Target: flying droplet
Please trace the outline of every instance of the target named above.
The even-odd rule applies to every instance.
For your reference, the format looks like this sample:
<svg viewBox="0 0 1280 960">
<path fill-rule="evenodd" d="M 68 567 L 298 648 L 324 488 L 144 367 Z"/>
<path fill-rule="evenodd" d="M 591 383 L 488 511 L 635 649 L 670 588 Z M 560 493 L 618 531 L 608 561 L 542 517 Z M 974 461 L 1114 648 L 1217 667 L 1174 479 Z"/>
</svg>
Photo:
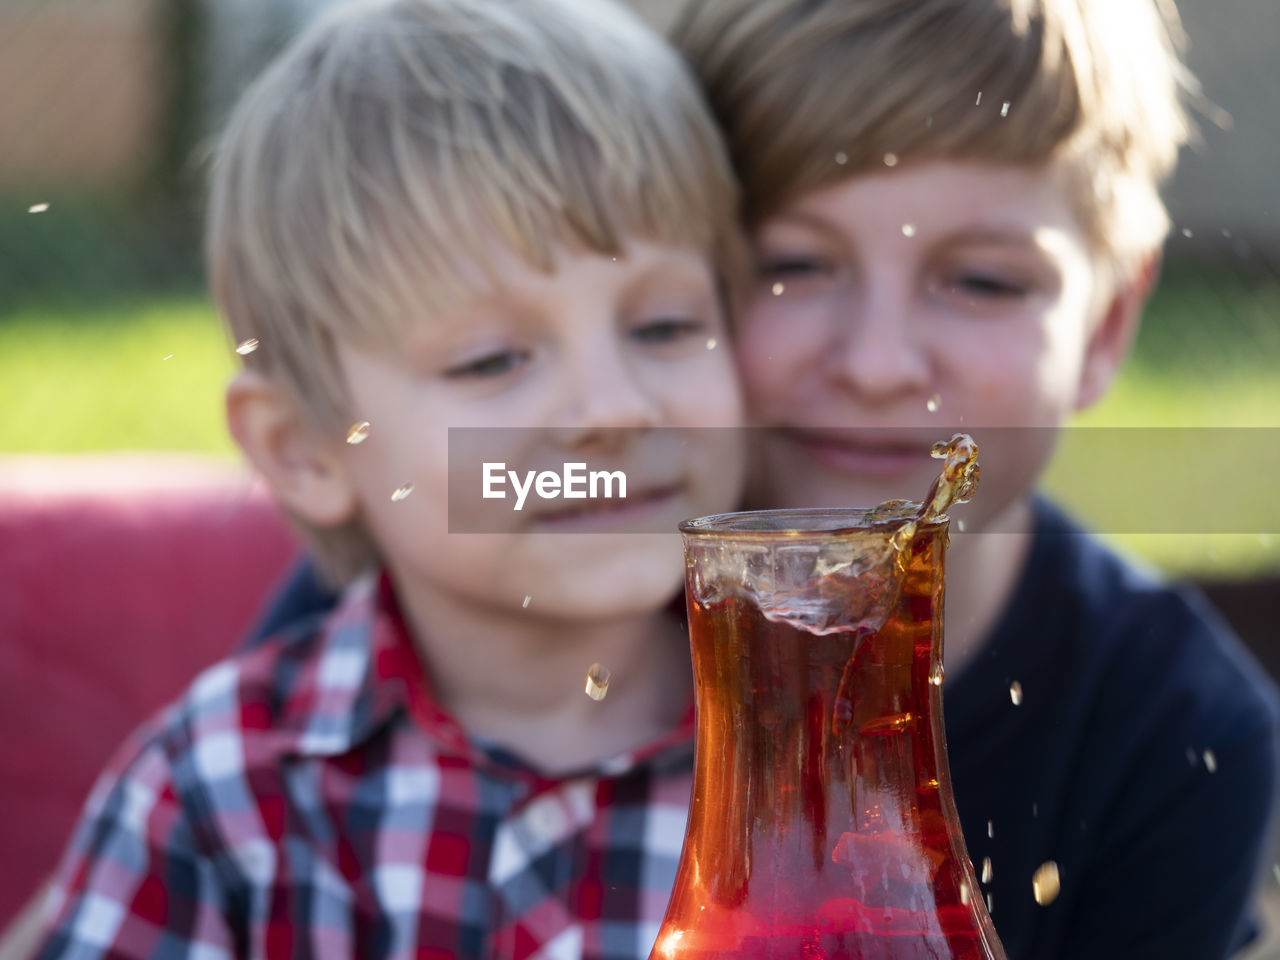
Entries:
<svg viewBox="0 0 1280 960">
<path fill-rule="evenodd" d="M 845 165 L 848 161 L 848 157 L 846 153 L 842 151 L 836 153 L 835 158 L 835 162 L 840 165 Z"/>
<path fill-rule="evenodd" d="M 986 896 L 987 911 L 989 915 L 994 914 L 993 897 L 992 893 L 988 892 Z"/>
<path fill-rule="evenodd" d="M 1280 884 L 1280 863 L 1274 863 L 1273 866 L 1273 874 L 1275 877 L 1278 884 Z"/>
<path fill-rule="evenodd" d="M 1009 100 L 1002 103 L 1000 114 L 1002 118 L 1007 117 L 1009 112 L 1010 104 Z"/>
<path fill-rule="evenodd" d="M 785 286 L 782 282 L 777 282 L 772 285 L 771 292 L 776 296 L 780 296 L 785 290 Z"/>
<path fill-rule="evenodd" d="M 916 229 L 915 225 L 909 223 L 903 225 L 901 229 L 904 236 L 909 238 L 914 236 L 916 233 Z"/>
<path fill-rule="evenodd" d="M 966 526 L 965 522 L 963 518 L 959 518 L 956 522 L 956 527 L 958 532 L 963 532 L 966 530 Z"/>
<path fill-rule="evenodd" d="M 989 838 L 994 839 L 994 824 L 992 820 L 987 820 L 987 834 Z"/>
<path fill-rule="evenodd" d="M 527 609 L 530 604 L 532 599 L 530 595 L 526 595 L 523 599 L 522 603 L 522 607 Z"/>
<path fill-rule="evenodd" d="M 365 441 L 369 436 L 371 425 L 369 421 L 359 421 L 352 426 L 349 430 L 346 438 L 346 442 L 351 445 L 357 445 Z"/>
<path fill-rule="evenodd" d="M 391 495 L 391 500 L 394 502 L 404 501 L 413 491 L 414 487 L 412 483 L 408 483 L 403 485 L 395 490 Z"/>
<path fill-rule="evenodd" d="M 50 208 L 50 204 L 47 202 L 42 202 L 31 205 L 28 209 L 28 213 L 35 214 L 46 212 Z"/>
<path fill-rule="evenodd" d="M 1222 228 L 1220 231 L 1221 237 L 1229 239 L 1232 235 L 1230 230 L 1226 228 Z"/>
<path fill-rule="evenodd" d="M 243 340 L 236 346 L 235 352 L 243 357 L 256 351 L 260 345 L 260 340 L 257 338 L 248 338 Z"/>
<path fill-rule="evenodd" d="M 611 677 L 610 671 L 599 663 L 593 663 L 589 668 L 586 675 L 585 692 L 588 696 L 597 701 L 603 700 L 607 693 Z"/>
<path fill-rule="evenodd" d="M 1053 902 L 1060 893 L 1061 885 L 1058 864 L 1050 860 L 1042 864 L 1035 872 L 1032 879 L 1033 894 L 1037 903 L 1042 906 L 1046 906 Z"/>
<path fill-rule="evenodd" d="M 899 160 L 898 156 L 894 152 L 889 152 L 884 154 L 883 161 L 887 167 L 894 167 L 898 164 Z"/>
<path fill-rule="evenodd" d="M 982 864 L 981 881 L 984 885 L 992 882 L 993 876 L 993 869 L 990 857 L 984 857 Z"/>
<path fill-rule="evenodd" d="M 941 403 L 941 398 L 940 394 L 935 394 L 929 398 L 926 404 L 927 411 L 934 414 L 940 409 Z"/>
<path fill-rule="evenodd" d="M 930 684 L 939 687 L 943 685 L 945 678 L 945 670 L 942 662 L 937 662 L 932 666 L 928 679 Z"/>
<path fill-rule="evenodd" d="M 713 350 L 717 347 L 718 343 L 717 338 L 709 338 L 706 342 L 706 350 Z"/>
<path fill-rule="evenodd" d="M 982 98 L 982 91 L 979 91 L 976 99 L 975 106 L 980 106 Z"/>
<path fill-rule="evenodd" d="M 164 362 L 165 361 L 170 360 L 174 358 L 175 354 L 170 354 L 163 357 Z"/>
<path fill-rule="evenodd" d="M 1210 773 L 1216 772 L 1217 766 L 1215 753 L 1210 749 L 1206 749 L 1203 754 L 1203 759 L 1206 770 Z"/>
<path fill-rule="evenodd" d="M 1181 233 L 1184 238 L 1191 238 L 1193 235 L 1193 231 L 1189 228 L 1182 228 Z"/>
<path fill-rule="evenodd" d="M 1018 706 L 1022 704 L 1023 698 L 1023 691 L 1020 682 L 1014 680 L 1010 686 L 1009 693 L 1012 704 Z"/>
</svg>

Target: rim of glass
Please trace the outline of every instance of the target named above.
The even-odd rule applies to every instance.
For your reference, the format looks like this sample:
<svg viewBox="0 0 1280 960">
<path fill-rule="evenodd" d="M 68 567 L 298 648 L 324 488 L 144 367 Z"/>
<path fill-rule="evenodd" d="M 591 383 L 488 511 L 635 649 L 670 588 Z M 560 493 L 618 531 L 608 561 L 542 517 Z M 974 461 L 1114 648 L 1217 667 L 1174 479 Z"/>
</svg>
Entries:
<svg viewBox="0 0 1280 960">
<path fill-rule="evenodd" d="M 872 533 L 888 535 L 914 516 L 921 506 L 917 501 L 891 501 L 869 508 L 806 508 L 755 510 L 715 514 L 686 520 L 679 524 L 679 531 L 686 537 L 761 539 L 829 538 L 833 536 Z M 949 515 L 943 514 L 919 525 L 918 531 L 927 533 L 947 527 L 950 521 Z"/>
</svg>

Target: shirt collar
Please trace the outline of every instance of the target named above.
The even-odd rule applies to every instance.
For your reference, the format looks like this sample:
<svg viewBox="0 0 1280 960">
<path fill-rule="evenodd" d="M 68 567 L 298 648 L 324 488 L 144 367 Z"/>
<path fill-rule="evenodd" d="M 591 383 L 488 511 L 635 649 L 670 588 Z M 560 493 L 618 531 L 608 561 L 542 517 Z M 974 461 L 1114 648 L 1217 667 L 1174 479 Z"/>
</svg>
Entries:
<svg viewBox="0 0 1280 960">
<path fill-rule="evenodd" d="M 428 673 L 414 646 L 386 572 L 357 580 L 344 592 L 335 611 L 326 618 L 314 640 L 292 664 L 297 671 L 283 707 L 279 728 L 290 738 L 289 751 L 301 756 L 335 757 L 357 748 L 395 718 L 405 716 L 444 753 L 538 781 L 546 779 L 501 748 L 476 743 L 434 696 Z M 603 761 L 570 777 L 589 774 L 619 776 L 643 763 L 656 769 L 690 762 L 694 730 L 694 708 L 691 701 L 677 727 L 657 740 Z"/>
</svg>

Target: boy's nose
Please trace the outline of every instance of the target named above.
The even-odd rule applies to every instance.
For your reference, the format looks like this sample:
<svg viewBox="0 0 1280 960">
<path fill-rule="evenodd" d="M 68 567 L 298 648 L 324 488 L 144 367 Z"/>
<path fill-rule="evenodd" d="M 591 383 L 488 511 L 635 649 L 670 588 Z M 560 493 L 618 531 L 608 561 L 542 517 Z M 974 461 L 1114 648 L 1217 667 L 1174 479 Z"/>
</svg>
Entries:
<svg viewBox="0 0 1280 960">
<path fill-rule="evenodd" d="M 560 418 L 563 426 L 571 431 L 596 433 L 612 429 L 637 429 L 657 426 L 661 419 L 659 406 L 652 394 L 641 381 L 633 365 L 612 348 L 602 347 L 597 349 L 583 349 L 573 359 L 570 370 L 566 371 L 566 402 Z"/>
<path fill-rule="evenodd" d="M 829 375 L 844 388 L 858 394 L 862 399 L 875 402 L 889 401 L 919 391 L 927 386 L 930 373 L 927 345 L 919 343 L 910 321 L 910 313 L 906 304 L 892 299 L 869 300 L 834 317 L 825 361 Z"/>
</svg>

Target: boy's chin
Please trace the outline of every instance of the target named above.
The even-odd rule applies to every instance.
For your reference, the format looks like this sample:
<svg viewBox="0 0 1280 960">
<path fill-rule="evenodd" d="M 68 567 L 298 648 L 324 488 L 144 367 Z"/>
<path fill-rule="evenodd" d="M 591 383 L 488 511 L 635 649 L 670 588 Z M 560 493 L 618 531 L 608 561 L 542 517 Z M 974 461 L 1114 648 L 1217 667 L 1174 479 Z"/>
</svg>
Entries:
<svg viewBox="0 0 1280 960">
<path fill-rule="evenodd" d="M 538 577 L 532 577 L 526 594 L 530 599 L 526 608 L 539 614 L 569 621 L 612 619 L 651 615 L 665 609 L 683 590 L 683 552 L 678 534 L 567 534 L 544 538 L 556 551 L 556 558 L 545 565 L 545 584 L 537 584 Z"/>
</svg>

